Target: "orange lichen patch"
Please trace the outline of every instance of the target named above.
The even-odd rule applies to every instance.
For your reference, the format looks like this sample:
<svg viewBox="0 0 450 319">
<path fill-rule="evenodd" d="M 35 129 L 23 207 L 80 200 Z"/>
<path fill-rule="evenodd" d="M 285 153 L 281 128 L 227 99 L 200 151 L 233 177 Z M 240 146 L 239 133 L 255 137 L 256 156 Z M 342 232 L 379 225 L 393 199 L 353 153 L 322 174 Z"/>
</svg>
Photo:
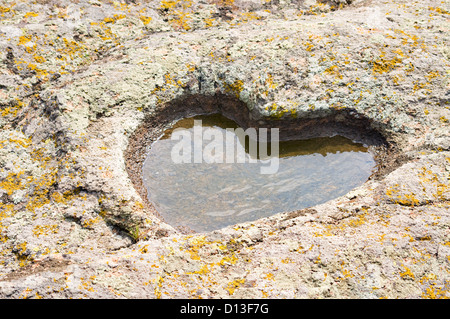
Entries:
<svg viewBox="0 0 450 319">
<path fill-rule="evenodd" d="M 130 8 L 129 4 L 125 2 L 121 2 L 113 1 L 112 3 L 115 10 L 123 11 L 127 11 L 130 12 Z"/>
<path fill-rule="evenodd" d="M 82 51 L 86 50 L 86 48 L 83 44 L 79 44 L 79 43 L 73 40 L 70 40 L 64 37 L 62 38 L 64 46 L 56 51 L 59 53 L 67 60 L 67 58 L 72 59 L 73 59 L 75 55 Z"/>
<path fill-rule="evenodd" d="M 399 184 L 395 184 L 393 187 L 389 187 L 386 191 L 386 194 L 394 203 L 406 206 L 416 206 L 420 203 L 415 194 L 412 192 L 408 193 L 402 192 L 401 193 L 399 188 L 400 186 Z"/>
<path fill-rule="evenodd" d="M 116 36 L 112 31 L 105 21 L 100 21 L 102 22 L 90 22 L 91 26 L 97 26 L 100 28 L 96 30 L 97 32 L 97 36 L 104 41 L 106 41 L 111 40 L 117 44 L 119 44 L 119 42 Z"/>
<path fill-rule="evenodd" d="M 36 12 L 29 12 L 25 14 L 24 17 L 25 19 L 29 17 L 36 17 L 40 14 Z"/>
<path fill-rule="evenodd" d="M 182 29 L 186 31 L 190 30 L 191 28 L 190 24 L 188 23 L 192 20 L 190 12 L 188 13 L 181 11 L 174 11 L 172 12 L 173 18 L 169 19 L 169 23 L 176 29 L 178 30 Z"/>
<path fill-rule="evenodd" d="M 221 259 L 217 264 L 217 265 L 222 266 L 226 264 L 228 264 L 235 265 L 238 260 L 238 259 L 234 252 L 233 252 L 231 256 L 226 256 Z"/>
<path fill-rule="evenodd" d="M 0 15 L 1 17 L 5 17 L 5 13 L 11 12 L 11 9 L 9 7 L 1 6 L 0 7 Z"/>
<path fill-rule="evenodd" d="M 404 279 L 413 279 L 413 280 L 415 279 L 415 275 L 412 273 L 411 269 L 406 266 L 403 263 L 402 266 L 405 270 L 404 272 L 400 272 L 400 277 Z"/>
<path fill-rule="evenodd" d="M 330 236 L 334 236 L 335 235 L 331 232 L 335 229 L 334 225 L 325 225 L 324 228 L 319 231 L 314 232 L 313 236 L 316 237 Z M 314 225 L 313 225 L 315 227 L 319 227 Z"/>
<path fill-rule="evenodd" d="M 36 51 L 37 47 L 37 45 L 35 44 L 32 46 L 27 46 L 25 47 L 25 51 L 30 54 L 31 54 Z"/>
<path fill-rule="evenodd" d="M 450 15 L 450 11 L 448 11 L 439 7 L 435 7 L 429 6 L 428 9 L 429 10 L 437 13 L 446 15 Z"/>
<path fill-rule="evenodd" d="M 159 299 L 161 298 L 161 291 L 162 285 L 164 281 L 164 277 L 158 276 L 156 280 L 154 292 L 156 298 Z"/>
<path fill-rule="evenodd" d="M 406 194 L 404 194 L 401 198 L 400 195 L 399 195 L 395 202 L 405 206 L 415 206 L 419 205 L 419 201 L 415 196 L 415 194 L 411 192 L 412 193 Z"/>
<path fill-rule="evenodd" d="M 58 233 L 59 227 L 58 225 L 38 225 L 33 228 L 33 233 L 36 237 L 45 236 Z"/>
<path fill-rule="evenodd" d="M 51 194 L 51 199 L 54 203 L 61 204 L 66 204 L 73 200 L 75 196 L 75 194 L 71 191 L 67 191 L 62 194 L 59 192 L 56 191 Z"/>
<path fill-rule="evenodd" d="M 4 143 L 13 144 L 18 144 L 14 147 L 18 148 L 20 147 L 25 148 L 29 147 L 32 143 L 32 142 L 31 138 L 16 138 L 12 135 L 10 135 L 10 136 L 7 140 L 1 141 L 0 140 L 0 145 L 4 146 L 3 145 Z"/>
<path fill-rule="evenodd" d="M 216 5 L 220 6 L 225 7 L 223 6 L 228 7 L 233 6 L 234 2 L 234 0 L 215 0 L 213 1 Z"/>
<path fill-rule="evenodd" d="M 315 232 L 314 235 L 316 237 L 331 236 L 335 236 L 339 232 L 341 232 L 349 228 L 356 228 L 366 224 L 368 221 L 367 217 L 368 215 L 368 208 L 363 207 L 358 213 L 335 224 L 320 225 L 322 228 L 320 232 Z"/>
<path fill-rule="evenodd" d="M 39 63 L 44 63 L 46 61 L 44 57 L 40 56 L 34 56 L 34 60 Z"/>
<path fill-rule="evenodd" d="M 52 172 L 44 175 L 37 179 L 31 179 L 30 186 L 34 187 L 34 192 L 30 195 L 28 195 L 28 202 L 26 206 L 26 209 L 34 213 L 36 209 L 41 207 L 49 203 L 50 203 L 49 194 L 52 185 L 54 185 L 56 181 L 56 169 Z"/>
<path fill-rule="evenodd" d="M 24 36 L 20 36 L 19 39 L 18 45 L 24 45 L 29 42 L 31 41 L 32 37 L 31 35 L 26 35 Z"/>
<path fill-rule="evenodd" d="M 306 51 L 309 52 L 313 51 L 315 44 L 316 41 L 320 41 L 324 38 L 322 36 L 313 34 L 309 34 L 308 37 L 308 39 L 304 41 L 302 41 L 303 46 L 304 46 Z M 314 55 L 313 53 L 312 55 Z"/>
<path fill-rule="evenodd" d="M 32 71 L 36 74 L 38 78 L 45 78 L 50 74 L 49 71 L 46 70 L 38 67 L 37 66 L 36 64 L 26 62 L 25 60 L 19 59 L 20 60 L 15 60 L 16 64 L 18 70 L 22 70 L 27 69 L 30 71 Z"/>
<path fill-rule="evenodd" d="M 333 76 L 338 79 L 342 79 L 343 77 L 340 72 L 339 69 L 339 67 L 335 65 L 334 65 L 332 66 L 331 66 L 324 71 L 324 73 L 329 75 Z"/>
<path fill-rule="evenodd" d="M 86 228 L 90 228 L 101 220 L 101 216 L 99 217 L 93 218 L 89 218 L 85 220 L 83 220 L 82 225 L 82 227 Z"/>
<path fill-rule="evenodd" d="M 148 25 L 152 19 L 153 18 L 141 15 L 140 17 L 139 15 L 140 20 L 142 21 L 144 25 Z"/>
<path fill-rule="evenodd" d="M 429 94 L 431 91 L 430 89 L 426 89 L 426 86 L 430 84 L 429 82 L 424 83 L 417 80 L 413 82 L 414 86 L 413 87 L 413 92 L 416 92 L 423 89 Z"/>
<path fill-rule="evenodd" d="M 402 62 L 402 59 L 397 56 L 391 59 L 386 58 L 386 54 L 383 50 L 378 58 L 374 61 L 372 61 L 372 70 L 373 74 L 379 75 L 385 73 L 390 72 L 400 66 Z"/>
<path fill-rule="evenodd" d="M 114 14 L 113 17 L 108 17 L 104 18 L 103 22 L 104 21 L 106 23 L 114 23 L 119 20 L 122 19 L 123 19 L 127 16 L 126 15 L 120 14 Z"/>
<path fill-rule="evenodd" d="M 348 220 L 348 222 L 344 223 L 343 226 L 350 227 L 358 227 L 366 223 L 367 221 L 367 211 L 366 209 L 363 213 L 356 216 L 352 219 Z"/>
<path fill-rule="evenodd" d="M 323 17 L 325 13 L 338 8 L 340 9 L 344 7 L 344 3 L 340 3 L 338 7 L 334 6 L 328 6 L 324 3 L 320 2 L 317 2 L 317 3 L 310 5 L 308 9 L 306 10 L 299 10 L 301 11 L 297 14 L 298 16 L 305 15 L 316 15 L 321 14 Z"/>
<path fill-rule="evenodd" d="M 162 9 L 172 9 L 181 1 L 179 0 L 162 0 L 159 8 Z"/>
<path fill-rule="evenodd" d="M 242 80 L 236 80 L 231 84 L 229 84 L 225 82 L 224 83 L 225 92 L 230 93 L 234 93 L 238 99 L 240 95 L 244 88 L 244 84 Z"/>
<path fill-rule="evenodd" d="M 207 28 L 212 27 L 214 26 L 214 22 L 217 21 L 213 18 L 206 18 L 203 20 L 205 24 L 206 29 Z"/>
<path fill-rule="evenodd" d="M 390 188 L 386 191 L 386 195 L 396 204 L 399 204 L 405 206 L 416 206 L 420 203 L 418 199 L 416 198 L 416 194 L 412 193 L 399 193 L 399 190 L 395 188 Z"/>
<path fill-rule="evenodd" d="M 139 209 L 140 210 L 144 209 L 144 204 L 142 202 L 136 201 L 135 201 L 133 206 L 135 209 Z"/>
<path fill-rule="evenodd" d="M 432 80 L 433 79 L 441 76 L 440 72 L 438 71 L 431 71 L 424 77 L 429 81 L 427 82 L 431 82 Z"/>
<path fill-rule="evenodd" d="M 271 280 L 275 281 L 274 277 L 275 279 L 275 277 L 273 273 L 267 273 L 264 278 L 264 279 Z"/>
<path fill-rule="evenodd" d="M 201 259 L 198 253 L 202 246 L 203 247 L 207 243 L 205 239 L 205 236 L 197 236 L 199 237 L 195 237 L 192 241 L 189 242 L 189 247 L 187 250 L 187 251 L 190 255 L 192 260 L 199 260 Z"/>
<path fill-rule="evenodd" d="M 94 292 L 97 291 L 93 288 L 92 283 L 92 281 L 95 280 L 96 276 L 92 276 L 88 279 L 90 280 L 86 280 L 82 277 L 80 278 L 81 280 L 81 285 L 78 286 L 78 289 L 82 289 L 86 290 L 90 292 Z"/>
<path fill-rule="evenodd" d="M 34 64 L 33 63 L 29 63 L 28 66 L 29 69 L 33 71 L 37 74 L 38 78 L 45 78 L 50 74 L 47 70 L 43 69 L 42 69 L 38 67 Z"/>
<path fill-rule="evenodd" d="M 404 77 L 400 75 L 394 75 L 393 77 L 392 75 L 392 80 L 395 85 L 400 85 L 400 81 L 401 83 L 404 79 Z"/>
<path fill-rule="evenodd" d="M 435 287 L 434 285 L 430 285 L 432 286 L 426 288 L 425 292 L 423 292 L 421 297 L 425 299 L 450 299 L 448 287 L 447 289 L 444 287 Z"/>
<path fill-rule="evenodd" d="M 7 177 L 0 182 L 0 188 L 1 188 L 6 191 L 8 195 L 12 195 L 15 191 L 22 189 L 23 189 L 24 185 L 23 184 L 23 180 L 22 176 L 24 175 L 24 171 L 22 171 L 18 173 L 12 173 L 12 172 L 7 175 Z"/>
<path fill-rule="evenodd" d="M 342 277 L 341 277 L 337 279 L 343 280 L 347 278 L 352 278 L 356 276 L 349 270 L 342 267 L 341 266 Z"/>
<path fill-rule="evenodd" d="M 421 183 L 424 187 L 434 186 L 433 187 L 435 191 L 431 195 L 436 199 L 441 200 L 445 200 L 445 198 L 444 194 L 448 191 L 449 187 L 449 185 L 442 182 L 440 180 L 437 174 L 425 167 L 422 167 L 421 171 L 417 172 Z"/>
<path fill-rule="evenodd" d="M 31 212 L 35 212 L 35 209 L 47 204 L 52 200 L 58 199 L 57 195 L 50 197 L 50 193 L 54 184 L 57 180 L 57 176 L 58 168 L 50 165 L 52 158 L 45 155 L 45 151 L 40 148 L 28 151 L 32 160 L 37 164 L 42 171 L 39 176 L 27 176 L 24 171 L 17 173 L 11 173 L 0 182 L 0 187 L 6 190 L 7 194 L 11 195 L 18 190 L 27 190 L 27 193 L 25 197 L 26 203 L 25 208 Z M 32 143 L 26 139 L 12 140 L 22 147 L 27 147 Z"/>
<path fill-rule="evenodd" d="M 194 72 L 196 70 L 197 66 L 193 63 L 192 64 L 190 63 L 186 63 L 186 67 L 189 72 Z"/>
<path fill-rule="evenodd" d="M 0 114 L 4 117 L 9 116 L 13 116 L 13 117 L 17 116 L 19 112 L 25 104 L 25 103 L 16 98 L 16 100 L 11 103 L 10 106 L 2 107 L 4 108 L 0 109 Z M 16 143 L 20 143 L 24 143 L 23 139 L 22 141 L 17 140 Z M 10 139 L 9 140 L 10 144 L 15 142 Z M 0 146 L 3 146 L 3 142 L 1 140 L 0 142 Z M 26 147 L 28 146 L 21 145 L 22 147 Z M 29 146 L 29 143 L 32 143 L 30 141 L 28 144 Z"/>
<path fill-rule="evenodd" d="M 236 289 L 240 287 L 244 282 L 245 284 L 245 279 L 236 279 L 236 280 L 229 282 L 226 288 L 224 289 L 228 291 L 229 295 L 233 295 Z"/>
<path fill-rule="evenodd" d="M 239 14 L 239 18 L 240 22 L 246 23 L 252 21 L 256 20 L 260 20 L 261 19 L 258 15 L 253 12 L 244 12 Z"/>
<path fill-rule="evenodd" d="M 11 250 L 14 254 L 14 256 L 18 262 L 19 267 L 23 267 L 29 264 L 30 262 L 33 258 L 31 255 L 27 253 L 28 249 L 26 240 L 22 242 L 14 245 Z"/>
<path fill-rule="evenodd" d="M 273 89 L 274 89 L 279 85 L 275 83 L 273 78 L 272 74 L 269 73 L 267 76 L 266 81 L 265 79 L 265 84 L 268 88 Z"/>
<path fill-rule="evenodd" d="M 209 271 L 210 273 L 213 267 L 213 264 L 206 264 L 204 265 L 200 268 L 201 269 L 192 273 L 194 274 L 205 275 L 209 273 Z"/>
<path fill-rule="evenodd" d="M 192 0 L 162 0 L 159 9 L 166 11 L 169 18 L 169 23 L 175 28 L 173 29 L 189 31 L 192 28 L 189 24 L 192 19 L 191 16 L 191 12 L 186 12 L 192 5 Z"/>
<path fill-rule="evenodd" d="M 165 84 L 167 85 L 178 86 L 179 84 L 180 83 L 176 81 L 174 77 L 170 73 L 166 73 L 164 76 Z"/>
<path fill-rule="evenodd" d="M 276 119 L 280 119 L 287 116 L 292 118 L 296 118 L 298 116 L 296 107 L 299 106 L 295 103 L 288 104 L 282 105 L 278 105 L 277 103 L 273 103 L 265 107 L 265 110 L 269 111 L 271 117 Z"/>
</svg>

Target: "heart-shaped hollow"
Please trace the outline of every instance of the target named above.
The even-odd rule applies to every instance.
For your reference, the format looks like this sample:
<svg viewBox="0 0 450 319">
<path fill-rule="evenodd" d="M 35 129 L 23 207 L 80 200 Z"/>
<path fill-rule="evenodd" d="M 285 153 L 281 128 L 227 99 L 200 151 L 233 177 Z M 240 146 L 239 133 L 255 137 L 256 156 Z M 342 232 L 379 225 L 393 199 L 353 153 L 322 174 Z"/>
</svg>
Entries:
<svg viewBox="0 0 450 319">
<path fill-rule="evenodd" d="M 220 95 L 212 97 L 195 95 L 183 98 L 166 105 L 147 118 L 131 137 L 126 157 L 127 170 L 143 200 L 151 210 L 167 223 L 184 232 L 204 232 L 247 221 L 267 217 L 280 212 L 293 211 L 316 205 L 343 195 L 368 180 L 376 170 L 379 153 L 386 150 L 386 143 L 381 134 L 370 128 L 370 123 L 363 118 L 342 110 L 326 115 L 312 114 L 307 118 L 294 118 L 278 119 L 264 118 L 248 110 L 245 104 L 231 96 Z M 277 154 L 269 154 L 275 147 L 256 143 L 257 153 L 252 162 L 249 152 L 250 138 L 233 137 L 233 147 L 235 154 L 239 148 L 247 151 L 244 162 L 237 160 L 236 155 L 225 154 L 227 132 L 250 132 L 249 128 L 257 132 L 277 132 Z M 190 137 L 187 149 L 193 153 L 177 160 L 173 157 L 176 152 L 179 156 L 181 141 L 173 138 L 173 132 L 181 130 L 181 136 Z M 194 152 L 195 136 L 199 132 L 201 140 L 200 155 Z M 259 158 L 260 151 L 266 147 L 267 158 Z M 264 167 L 273 169 L 268 173 L 261 173 Z M 209 143 L 205 138 L 205 132 L 209 132 Z M 267 134 L 266 138 L 271 141 L 273 135 Z M 276 157 L 277 165 L 270 161 Z"/>
</svg>

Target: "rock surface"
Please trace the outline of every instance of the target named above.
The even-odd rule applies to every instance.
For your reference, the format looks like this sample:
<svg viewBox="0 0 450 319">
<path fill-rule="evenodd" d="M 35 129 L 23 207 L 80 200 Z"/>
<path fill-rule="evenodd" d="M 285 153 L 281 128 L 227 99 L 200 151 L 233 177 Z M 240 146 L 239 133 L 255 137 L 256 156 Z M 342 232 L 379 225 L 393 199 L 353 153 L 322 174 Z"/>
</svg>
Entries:
<svg viewBox="0 0 450 319">
<path fill-rule="evenodd" d="M 0 298 L 399 298 L 450 298 L 450 242 L 449 23 L 449 1 L 298 0 L 294 1 L 188 0 L 127 2 L 91 0 L 5 1 L 0 2 Z M 203 234 L 185 234 L 164 223 L 145 203 L 127 173 L 125 155 L 132 135 L 146 118 L 170 107 L 170 102 L 188 96 L 210 96 L 225 95 L 244 103 L 254 118 L 276 118 L 281 122 L 294 118 L 319 118 L 345 111 L 342 121 L 365 119 L 395 148 L 395 158 L 383 158 L 384 172 L 341 198 L 302 211 L 289 212 Z"/>
</svg>

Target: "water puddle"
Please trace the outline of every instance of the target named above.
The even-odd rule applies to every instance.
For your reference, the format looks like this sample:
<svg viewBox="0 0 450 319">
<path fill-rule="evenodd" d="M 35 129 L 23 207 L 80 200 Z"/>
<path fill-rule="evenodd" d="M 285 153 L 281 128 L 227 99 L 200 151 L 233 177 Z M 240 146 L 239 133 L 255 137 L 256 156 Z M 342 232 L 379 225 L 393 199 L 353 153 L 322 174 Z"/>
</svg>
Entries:
<svg viewBox="0 0 450 319">
<path fill-rule="evenodd" d="M 278 145 L 279 153 L 277 163 L 269 161 L 274 158 L 276 143 L 258 144 L 257 150 L 267 149 L 270 156 L 253 155 L 249 138 L 238 137 L 232 132 L 239 127 L 235 122 L 220 115 L 214 114 L 182 119 L 177 122 L 153 143 L 143 165 L 143 181 L 148 193 L 148 199 L 155 206 L 166 222 L 174 226 L 186 226 L 197 232 L 209 231 L 242 222 L 254 220 L 281 212 L 292 211 L 320 204 L 345 194 L 354 188 L 364 183 L 373 172 L 376 162 L 366 146 L 341 136 L 324 137 L 301 140 L 280 141 Z M 235 141 L 234 154 L 227 152 L 227 136 Z M 195 135 L 200 133 L 204 137 L 201 147 L 195 144 Z M 271 165 L 273 173 L 261 173 L 263 167 L 267 168 Z M 246 154 L 244 163 L 238 162 L 238 154 Z M 202 127 L 194 126 L 200 120 Z M 185 154 L 180 158 L 173 158 L 181 154 Z"/>
</svg>

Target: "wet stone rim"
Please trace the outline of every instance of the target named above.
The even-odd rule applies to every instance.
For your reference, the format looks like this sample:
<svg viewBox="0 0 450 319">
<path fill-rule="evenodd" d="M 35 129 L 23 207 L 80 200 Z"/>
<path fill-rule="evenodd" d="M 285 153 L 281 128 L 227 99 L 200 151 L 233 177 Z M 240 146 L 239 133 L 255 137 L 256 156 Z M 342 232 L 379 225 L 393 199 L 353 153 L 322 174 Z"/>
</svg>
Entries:
<svg viewBox="0 0 450 319">
<path fill-rule="evenodd" d="M 373 154 L 376 164 L 375 172 L 370 176 L 368 180 L 379 180 L 404 162 L 395 144 L 391 142 L 380 132 L 372 128 L 372 121 L 361 115 L 351 110 L 334 110 L 333 114 L 327 116 L 313 115 L 309 118 L 285 118 L 279 119 L 265 118 L 255 111 L 250 111 L 243 102 L 230 95 L 216 94 L 215 96 L 195 95 L 190 95 L 171 101 L 158 109 L 152 114 L 148 114 L 130 137 L 125 154 L 126 170 L 135 188 L 148 210 L 164 222 L 164 219 L 147 197 L 147 191 L 143 183 L 142 172 L 143 164 L 153 142 L 162 135 L 164 131 L 180 119 L 197 115 L 203 115 L 219 113 L 232 120 L 245 129 L 249 127 L 279 128 L 280 140 L 301 139 L 330 136 L 338 134 L 358 142 L 368 145 L 369 152 Z M 182 233 L 187 234 L 196 232 L 186 227 L 175 228 Z M 298 215 L 302 211 L 311 211 L 311 207 L 294 212 Z"/>
</svg>

